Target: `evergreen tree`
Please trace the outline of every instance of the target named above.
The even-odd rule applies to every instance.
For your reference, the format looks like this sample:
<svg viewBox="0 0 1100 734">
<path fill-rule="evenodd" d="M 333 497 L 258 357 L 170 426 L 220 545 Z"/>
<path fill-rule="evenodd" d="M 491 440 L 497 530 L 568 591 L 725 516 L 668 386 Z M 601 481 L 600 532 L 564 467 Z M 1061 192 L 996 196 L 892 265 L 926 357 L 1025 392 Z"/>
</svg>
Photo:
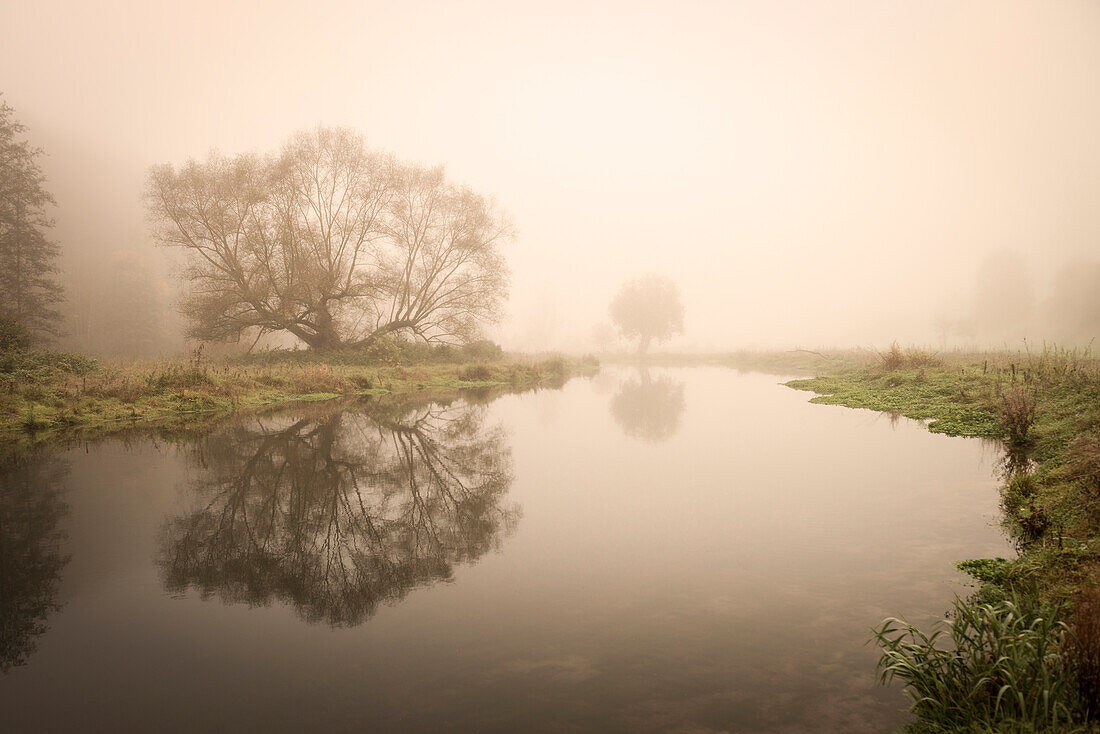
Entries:
<svg viewBox="0 0 1100 734">
<path fill-rule="evenodd" d="M 59 246 L 46 235 L 54 223 L 46 208 L 56 203 L 51 194 L 44 188 L 45 178 L 38 163 L 42 150 L 29 144 L 23 137 L 27 127 L 14 118 L 14 110 L 0 99 L 0 314 L 21 324 L 39 339 L 60 335 L 61 315 L 57 307 L 64 298 L 62 286 L 57 282 Z"/>
</svg>

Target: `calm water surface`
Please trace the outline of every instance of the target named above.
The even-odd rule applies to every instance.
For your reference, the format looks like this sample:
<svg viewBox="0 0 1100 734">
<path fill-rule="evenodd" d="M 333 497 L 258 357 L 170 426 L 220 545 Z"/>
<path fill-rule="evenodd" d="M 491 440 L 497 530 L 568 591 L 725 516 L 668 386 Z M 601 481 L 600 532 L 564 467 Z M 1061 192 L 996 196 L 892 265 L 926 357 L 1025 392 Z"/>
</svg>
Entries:
<svg viewBox="0 0 1100 734">
<path fill-rule="evenodd" d="M 622 368 L 570 382 L 564 389 L 439 404 L 361 402 L 310 406 L 222 423 L 201 436 L 112 439 L 6 464 L 0 499 L 2 608 L 0 729 L 20 732 L 119 731 L 879 732 L 906 720 L 900 691 L 876 687 L 869 627 L 895 613 L 923 623 L 941 614 L 967 586 L 952 561 L 1011 553 L 997 525 L 996 455 L 978 441 L 930 435 L 920 423 L 807 402 L 809 395 L 780 386 L 776 377 L 705 368 L 645 371 Z"/>
</svg>

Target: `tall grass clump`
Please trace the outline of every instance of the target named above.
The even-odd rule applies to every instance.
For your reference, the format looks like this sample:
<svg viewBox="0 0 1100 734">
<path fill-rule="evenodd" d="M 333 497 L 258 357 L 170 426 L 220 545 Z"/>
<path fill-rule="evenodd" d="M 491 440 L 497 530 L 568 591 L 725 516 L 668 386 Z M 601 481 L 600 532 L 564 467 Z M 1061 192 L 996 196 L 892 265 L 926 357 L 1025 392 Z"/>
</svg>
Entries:
<svg viewBox="0 0 1100 734">
<path fill-rule="evenodd" d="M 1010 523 L 1010 532 L 1016 535 L 1021 548 L 1040 540 L 1052 523 L 1048 512 L 1038 501 L 1040 486 L 1035 474 L 1025 471 L 1014 472 L 1001 490 L 1002 506 Z"/>
<path fill-rule="evenodd" d="M 482 382 L 491 380 L 493 377 L 493 371 L 488 365 L 482 364 L 475 364 L 463 367 L 458 372 L 458 376 L 460 380 L 470 382 Z"/>
<path fill-rule="evenodd" d="M 1023 447 L 1029 443 L 1029 433 L 1036 419 L 1036 402 L 1033 390 L 1017 386 L 1005 391 L 1002 396 L 999 408 L 999 413 L 1004 430 L 1006 440 L 1010 447 Z"/>
<path fill-rule="evenodd" d="M 906 366 L 911 369 L 921 369 L 942 366 L 942 360 L 934 354 L 923 349 L 915 348 L 906 349 L 905 356 Z"/>
<path fill-rule="evenodd" d="M 895 340 L 888 349 L 878 353 L 880 370 L 884 372 L 892 372 L 907 369 L 922 369 L 941 366 L 943 361 L 933 354 L 923 349 L 911 347 L 903 351 Z"/>
<path fill-rule="evenodd" d="M 886 372 L 890 372 L 899 370 L 905 368 L 905 357 L 896 340 L 890 346 L 888 350 L 879 353 L 880 363 L 881 369 Z"/>
<path fill-rule="evenodd" d="M 149 388 L 154 391 L 159 391 L 179 389 L 192 389 L 213 384 L 207 369 L 197 366 L 172 363 L 155 368 L 145 376 L 146 381 Z"/>
<path fill-rule="evenodd" d="M 1026 352 L 1025 371 L 1026 375 L 1044 384 L 1070 383 L 1076 385 L 1095 384 L 1100 378 L 1100 362 L 1092 355 L 1091 346 L 1080 348 L 1068 348 L 1044 343 L 1041 352 L 1033 352 L 1029 346 Z"/>
<path fill-rule="evenodd" d="M 969 603 L 956 598 L 953 616 L 928 634 L 903 621 L 891 617 L 873 634 L 882 651 L 878 667 L 883 684 L 895 679 L 903 681 L 919 722 L 938 729 L 997 730 L 1004 724 L 1025 724 L 1044 729 L 1074 724 L 1078 701 L 1060 649 L 1068 627 L 1057 620 L 1057 610 L 1015 597 L 992 603 Z"/>
</svg>

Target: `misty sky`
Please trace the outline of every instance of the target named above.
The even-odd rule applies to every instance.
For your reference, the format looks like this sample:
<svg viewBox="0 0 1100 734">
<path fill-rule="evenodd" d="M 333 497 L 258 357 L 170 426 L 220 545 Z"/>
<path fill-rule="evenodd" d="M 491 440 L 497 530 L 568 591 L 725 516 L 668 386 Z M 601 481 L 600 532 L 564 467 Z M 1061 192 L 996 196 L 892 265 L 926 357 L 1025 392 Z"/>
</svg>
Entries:
<svg viewBox="0 0 1100 734">
<path fill-rule="evenodd" d="M 276 150 L 294 130 L 319 124 L 354 126 L 374 145 L 426 163 L 444 163 L 452 177 L 494 197 L 513 215 L 520 235 L 507 254 L 513 274 L 508 318 L 498 334 L 507 347 L 582 345 L 622 280 L 655 271 L 671 275 L 683 292 L 687 316 L 682 348 L 889 343 L 932 339 L 933 314 L 972 289 L 982 260 L 997 251 L 1019 251 L 1041 288 L 1063 263 L 1100 252 L 1100 2 L 887 2 L 391 2 L 95 2 L 4 1 L 0 3 L 0 91 L 50 157 L 45 164 L 58 205 L 58 232 L 72 279 L 104 250 L 147 247 L 139 196 L 149 165 L 204 157 L 212 147 L 227 153 Z"/>
</svg>

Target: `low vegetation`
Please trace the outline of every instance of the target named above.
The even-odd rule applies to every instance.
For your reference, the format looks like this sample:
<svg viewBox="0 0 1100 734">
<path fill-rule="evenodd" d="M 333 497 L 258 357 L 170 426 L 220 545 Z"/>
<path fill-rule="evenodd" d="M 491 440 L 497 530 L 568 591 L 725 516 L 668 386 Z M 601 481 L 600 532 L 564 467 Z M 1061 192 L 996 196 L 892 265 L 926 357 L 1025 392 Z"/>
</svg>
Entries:
<svg viewBox="0 0 1100 734">
<path fill-rule="evenodd" d="M 968 603 L 957 599 L 951 619 L 927 634 L 899 619 L 887 619 L 874 635 L 883 652 L 879 668 L 884 681 L 894 678 L 904 681 L 913 703 L 913 710 L 926 729 L 938 730 L 967 729 L 979 725 L 991 726 L 1010 721 L 1025 721 L 1036 726 L 1054 728 L 1075 723 L 1074 712 L 1084 705 L 1066 669 L 1069 660 L 1061 654 L 1068 629 L 1054 609 L 1037 605 L 1032 597 L 1002 599 L 992 603 Z M 940 637 L 946 638 L 948 645 L 939 645 Z"/>
<path fill-rule="evenodd" d="M 217 360 L 204 358 L 200 349 L 190 360 L 134 362 L 102 362 L 80 355 L 48 351 L 0 350 L 0 431 L 8 437 L 32 435 L 37 441 L 71 429 L 157 419 L 188 414 L 225 412 L 280 402 L 332 399 L 336 396 L 503 387 L 515 389 L 562 384 L 570 375 L 598 368 L 594 359 L 571 360 L 560 357 L 506 359 L 498 346 L 486 341 L 460 347 L 431 347 L 390 342 L 368 350 L 321 353 L 313 351 L 274 351 Z"/>
<path fill-rule="evenodd" d="M 887 620 L 875 635 L 883 650 L 880 666 L 884 679 L 901 679 L 913 699 L 916 718 L 911 731 L 1100 731 L 1100 504 L 1100 361 L 1086 351 L 1051 348 L 1018 353 L 933 355 L 919 350 L 902 350 L 896 344 L 875 359 L 835 366 L 817 377 L 792 381 L 789 386 L 818 393 L 813 402 L 885 411 L 928 422 L 930 431 L 999 440 L 1005 449 L 1001 495 L 1006 527 L 1020 549 L 1017 559 L 977 559 L 959 564 L 981 584 L 971 598 L 958 601 L 947 623 L 928 634 L 898 620 Z"/>
</svg>

